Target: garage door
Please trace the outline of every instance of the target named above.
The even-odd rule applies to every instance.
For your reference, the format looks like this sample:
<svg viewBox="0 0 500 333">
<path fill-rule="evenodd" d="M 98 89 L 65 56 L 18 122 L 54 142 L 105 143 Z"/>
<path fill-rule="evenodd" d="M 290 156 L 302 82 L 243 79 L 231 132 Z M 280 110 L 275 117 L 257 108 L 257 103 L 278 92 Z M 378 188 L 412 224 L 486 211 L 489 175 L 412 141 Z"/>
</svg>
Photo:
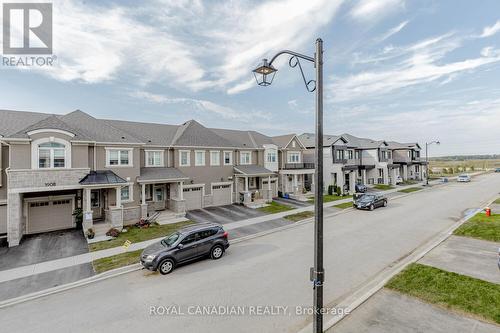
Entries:
<svg viewBox="0 0 500 333">
<path fill-rule="evenodd" d="M 231 186 L 230 184 L 226 184 L 224 185 L 216 185 L 212 186 L 213 201 L 213 205 L 215 206 L 228 205 L 232 203 L 232 199 Z"/>
<path fill-rule="evenodd" d="M 202 208 L 202 199 L 203 199 L 202 195 L 203 191 L 201 185 L 200 187 L 184 188 L 183 190 L 183 194 L 186 205 L 186 210 L 191 210 L 198 209 Z"/>
<path fill-rule="evenodd" d="M 73 199 L 60 199 L 58 200 L 51 200 L 32 202 L 28 202 L 27 233 L 37 233 L 55 230 L 72 228 L 74 227 L 72 214 L 73 210 Z"/>
</svg>

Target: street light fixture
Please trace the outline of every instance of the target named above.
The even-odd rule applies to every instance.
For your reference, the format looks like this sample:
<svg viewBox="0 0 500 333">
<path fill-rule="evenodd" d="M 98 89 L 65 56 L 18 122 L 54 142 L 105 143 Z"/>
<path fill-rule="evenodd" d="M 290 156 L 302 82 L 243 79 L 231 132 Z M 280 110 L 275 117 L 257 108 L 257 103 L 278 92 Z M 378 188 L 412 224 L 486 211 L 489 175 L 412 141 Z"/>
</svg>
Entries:
<svg viewBox="0 0 500 333">
<path fill-rule="evenodd" d="M 310 270 L 310 277 L 313 284 L 313 314 L 314 318 L 313 323 L 313 332 L 318 333 L 323 332 L 323 290 L 324 278 L 323 255 L 323 42 L 319 37 L 316 41 L 316 48 L 314 57 L 308 56 L 288 50 L 281 51 L 274 55 L 269 62 L 265 58 L 260 66 L 253 71 L 257 84 L 261 86 L 269 86 L 272 82 L 277 71 L 272 65 L 276 58 L 283 54 L 291 56 L 289 60 L 289 66 L 293 68 L 299 67 L 306 89 L 310 92 L 315 92 L 316 109 L 315 128 L 316 126 L 315 143 L 315 209 L 314 238 L 314 266 Z M 300 59 L 313 63 L 315 68 L 315 80 L 307 80 L 304 74 Z"/>
<path fill-rule="evenodd" d="M 440 145 L 440 141 L 431 141 L 433 142 L 426 143 L 426 186 L 430 185 L 429 184 L 429 169 L 428 152 L 428 146 L 429 146 L 433 144 Z"/>
</svg>

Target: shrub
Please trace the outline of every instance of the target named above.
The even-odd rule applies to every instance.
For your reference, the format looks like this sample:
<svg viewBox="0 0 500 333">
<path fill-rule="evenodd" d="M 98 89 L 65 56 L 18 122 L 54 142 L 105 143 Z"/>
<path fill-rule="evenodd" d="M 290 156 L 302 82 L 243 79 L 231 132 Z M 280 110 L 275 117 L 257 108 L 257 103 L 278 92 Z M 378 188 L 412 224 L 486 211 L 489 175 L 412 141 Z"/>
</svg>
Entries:
<svg viewBox="0 0 500 333">
<path fill-rule="evenodd" d="M 328 188 L 328 195 L 332 195 L 334 191 L 334 187 L 336 186 L 332 185 L 329 185 Z"/>
<path fill-rule="evenodd" d="M 338 186 L 336 187 L 336 191 L 335 191 L 337 196 L 340 196 L 341 194 L 341 190 L 340 186 Z"/>
<path fill-rule="evenodd" d="M 106 236 L 109 236 L 115 238 L 119 236 L 120 235 L 120 231 L 119 230 L 115 228 L 111 228 L 106 234 Z"/>
</svg>

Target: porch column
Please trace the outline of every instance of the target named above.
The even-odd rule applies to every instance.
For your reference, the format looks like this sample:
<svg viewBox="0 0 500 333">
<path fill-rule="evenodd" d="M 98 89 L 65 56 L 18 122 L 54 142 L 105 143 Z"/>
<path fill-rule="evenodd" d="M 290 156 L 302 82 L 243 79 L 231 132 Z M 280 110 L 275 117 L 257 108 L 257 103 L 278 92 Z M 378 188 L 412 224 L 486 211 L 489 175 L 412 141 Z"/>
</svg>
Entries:
<svg viewBox="0 0 500 333">
<path fill-rule="evenodd" d="M 362 169 L 362 184 L 365 185 L 367 184 L 367 173 L 366 169 Z"/>
<path fill-rule="evenodd" d="M 184 200 L 183 197 L 183 182 L 179 182 L 179 192 L 178 194 L 179 200 Z"/>
<path fill-rule="evenodd" d="M 354 194 L 355 192 L 356 174 L 356 172 L 354 171 L 350 171 L 349 176 L 349 190 L 350 194 Z"/>
<path fill-rule="evenodd" d="M 271 176 L 268 176 L 268 189 L 270 192 L 271 188 Z"/>
<path fill-rule="evenodd" d="M 145 187 L 146 189 L 146 184 L 142 183 L 144 184 L 141 184 L 141 219 L 145 219 L 148 217 L 146 199 L 146 192 Z"/>
<path fill-rule="evenodd" d="M 82 223 L 82 228 L 84 232 L 85 232 L 93 227 L 93 212 L 91 206 L 91 188 L 85 188 L 84 191 L 84 207 Z"/>
<path fill-rule="evenodd" d="M 294 193 L 298 192 L 298 185 L 297 174 L 294 174 L 293 177 L 293 191 Z"/>
<path fill-rule="evenodd" d="M 118 208 L 122 207 L 121 206 L 121 187 L 117 187 L 115 188 L 116 192 L 116 205 L 114 205 Z"/>
<path fill-rule="evenodd" d="M 247 176 L 245 176 L 245 192 L 248 192 L 249 185 L 249 181 Z"/>
</svg>

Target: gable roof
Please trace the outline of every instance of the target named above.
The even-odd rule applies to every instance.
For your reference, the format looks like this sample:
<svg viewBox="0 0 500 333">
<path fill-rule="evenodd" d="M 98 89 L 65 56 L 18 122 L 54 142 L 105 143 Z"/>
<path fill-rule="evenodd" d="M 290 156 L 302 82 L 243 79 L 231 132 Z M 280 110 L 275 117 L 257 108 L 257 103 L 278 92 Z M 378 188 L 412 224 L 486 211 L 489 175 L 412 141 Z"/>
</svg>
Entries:
<svg viewBox="0 0 500 333">
<path fill-rule="evenodd" d="M 52 114 L 23 111 L 4 110 L 0 110 L 0 135 L 4 137 L 9 137 L 14 134 L 26 128 L 31 125 L 44 119 L 52 115 Z"/>
<path fill-rule="evenodd" d="M 211 147 L 237 147 L 237 145 L 217 134 L 213 131 L 205 127 L 199 123 L 194 120 L 191 120 L 179 126 L 179 127 L 174 138 L 173 143 L 174 146 L 178 146 Z"/>
<path fill-rule="evenodd" d="M 89 140 L 89 137 L 84 133 L 70 126 L 59 118 L 59 116 L 53 115 L 49 115 L 49 116 L 19 131 L 11 136 L 13 138 L 29 138 L 28 133 L 35 130 L 49 129 L 53 129 L 65 131 L 74 134 L 74 138 L 78 140 Z"/>
<path fill-rule="evenodd" d="M 298 138 L 306 148 L 314 148 L 316 144 L 315 141 L 315 134 L 313 133 L 304 133 L 297 137 Z M 350 142 L 344 137 L 339 135 L 323 135 L 323 147 L 331 146 L 332 145 L 340 139 L 344 142 L 346 143 Z"/>
<path fill-rule="evenodd" d="M 126 132 L 139 139 L 143 143 L 162 146 L 168 146 L 172 145 L 173 140 L 179 126 L 175 125 L 160 124 L 117 120 L 104 120 L 114 127 Z"/>
</svg>

